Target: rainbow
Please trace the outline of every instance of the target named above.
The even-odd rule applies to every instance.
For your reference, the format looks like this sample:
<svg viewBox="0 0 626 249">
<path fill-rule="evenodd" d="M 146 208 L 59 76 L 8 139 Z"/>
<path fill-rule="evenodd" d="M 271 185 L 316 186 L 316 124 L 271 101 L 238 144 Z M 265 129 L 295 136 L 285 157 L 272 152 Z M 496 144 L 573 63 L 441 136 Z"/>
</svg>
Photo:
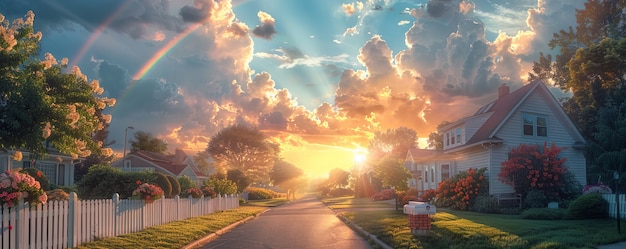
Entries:
<svg viewBox="0 0 626 249">
<path fill-rule="evenodd" d="M 87 51 L 110 24 L 114 20 L 125 10 L 132 1 L 133 0 L 127 0 L 114 11 L 112 15 L 111 15 L 94 30 L 85 43 L 74 56 L 70 65 L 70 69 L 77 65 L 78 62 L 83 58 Z"/>
<path fill-rule="evenodd" d="M 155 53 L 132 77 L 132 80 L 135 81 L 142 78 L 154 67 L 157 62 L 182 40 L 202 25 L 202 22 L 199 22 L 189 26 L 179 34 L 172 39 L 168 42 Z"/>
</svg>

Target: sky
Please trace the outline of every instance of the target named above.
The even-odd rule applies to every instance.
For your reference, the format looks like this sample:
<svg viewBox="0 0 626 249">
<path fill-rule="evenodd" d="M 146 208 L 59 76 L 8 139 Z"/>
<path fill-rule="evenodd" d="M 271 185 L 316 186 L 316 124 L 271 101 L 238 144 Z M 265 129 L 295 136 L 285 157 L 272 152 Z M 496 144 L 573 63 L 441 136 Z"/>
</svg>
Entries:
<svg viewBox="0 0 626 249">
<path fill-rule="evenodd" d="M 70 66 L 76 66 L 91 80 L 97 80 L 105 90 L 104 96 L 117 99 L 116 105 L 105 110 L 111 117 L 109 140 L 116 142 L 111 147 L 121 155 L 126 127 L 132 126 L 128 133 L 129 140 L 135 131 L 145 131 L 167 142 L 169 150 L 183 149 L 191 156 L 205 149 L 210 138 L 222 129 L 236 123 L 254 125 L 273 141 L 281 145 L 281 157 L 299 167 L 311 176 L 322 176 L 334 168 L 350 169 L 355 163 L 355 155 L 361 152 L 376 131 L 406 127 L 414 129 L 420 139 L 420 147 L 424 148 L 426 139 L 442 121 L 454 121 L 473 114 L 479 107 L 495 100 L 498 86 L 506 84 L 514 90 L 522 86 L 540 52 L 554 54 L 547 45 L 554 32 L 576 26 L 574 10 L 583 8 L 583 0 L 477 0 L 473 1 L 445 0 L 414 1 L 394 0 L 377 1 L 293 0 L 220 1 L 208 0 L 119 0 L 97 1 L 71 0 L 31 0 L 27 1 L 0 1 L 0 12 L 7 21 L 22 17 L 31 9 L 35 15 L 34 30 L 42 32 L 41 56 L 49 52 L 57 59 L 68 58 Z M 552 88 L 556 98 L 568 95 Z"/>
</svg>

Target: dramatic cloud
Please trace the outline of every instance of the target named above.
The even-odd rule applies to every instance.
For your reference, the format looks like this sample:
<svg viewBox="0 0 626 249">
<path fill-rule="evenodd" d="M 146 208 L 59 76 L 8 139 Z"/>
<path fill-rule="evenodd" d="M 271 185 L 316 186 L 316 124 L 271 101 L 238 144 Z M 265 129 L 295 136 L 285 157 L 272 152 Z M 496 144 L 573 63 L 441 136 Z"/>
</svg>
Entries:
<svg viewBox="0 0 626 249">
<path fill-rule="evenodd" d="M 261 11 L 259 12 L 258 13 L 259 20 L 261 23 L 261 25 L 255 27 L 252 32 L 255 36 L 260 38 L 267 39 L 271 39 L 273 35 L 277 33 L 275 29 L 275 21 L 273 17 L 267 13 Z"/>
</svg>

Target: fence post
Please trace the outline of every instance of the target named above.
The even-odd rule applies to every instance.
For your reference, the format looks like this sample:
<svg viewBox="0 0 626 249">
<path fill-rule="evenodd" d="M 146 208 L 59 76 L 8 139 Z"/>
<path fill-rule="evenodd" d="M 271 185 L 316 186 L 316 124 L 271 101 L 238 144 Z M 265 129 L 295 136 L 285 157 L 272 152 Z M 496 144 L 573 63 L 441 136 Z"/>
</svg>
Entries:
<svg viewBox="0 0 626 249">
<path fill-rule="evenodd" d="M 22 246 L 21 243 L 24 242 L 22 237 L 24 237 L 24 234 L 28 234 L 28 229 L 27 231 L 28 226 L 24 224 L 28 224 L 28 221 L 22 221 L 26 218 L 24 217 L 25 207 L 24 200 L 22 197 L 19 201 L 17 206 L 13 207 L 16 208 L 16 212 L 15 223 L 13 225 L 15 229 L 15 248 L 24 248 L 28 247 L 28 244 Z"/>
<path fill-rule="evenodd" d="M 68 221 L 67 228 L 68 244 L 68 248 L 72 248 L 76 246 L 77 246 L 75 234 L 76 216 L 77 198 L 77 194 L 74 192 L 70 192 L 68 196 Z"/>
<path fill-rule="evenodd" d="M 112 197 L 112 216 L 113 222 L 112 220 L 113 228 L 112 226 L 113 232 L 113 236 L 118 236 L 118 227 L 117 223 L 119 210 L 119 198 L 120 198 L 118 193 L 114 193 Z"/>
</svg>

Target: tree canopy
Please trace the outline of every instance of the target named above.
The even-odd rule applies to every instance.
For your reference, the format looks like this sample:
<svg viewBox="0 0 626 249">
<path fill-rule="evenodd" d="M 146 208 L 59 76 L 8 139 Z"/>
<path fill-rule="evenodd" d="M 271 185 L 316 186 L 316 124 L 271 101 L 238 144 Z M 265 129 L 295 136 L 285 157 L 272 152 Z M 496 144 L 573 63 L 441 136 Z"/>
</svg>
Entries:
<svg viewBox="0 0 626 249">
<path fill-rule="evenodd" d="M 131 152 L 135 152 L 139 150 L 143 150 L 158 153 L 164 153 L 167 149 L 167 143 L 163 140 L 156 138 L 152 134 L 148 132 L 139 131 L 134 134 L 134 139 L 131 139 L 130 143 L 131 145 Z"/>
<path fill-rule="evenodd" d="M 408 170 L 404 166 L 400 160 L 390 157 L 386 157 L 374 164 L 374 174 L 377 178 L 381 180 L 383 187 L 393 187 L 397 191 L 404 191 L 408 189 L 408 180 L 412 176 Z"/>
<path fill-rule="evenodd" d="M 418 137 L 416 131 L 412 129 L 404 127 L 400 127 L 395 129 L 389 129 L 385 132 L 376 132 L 373 139 L 370 140 L 368 148 L 368 154 L 371 159 L 379 159 L 385 156 L 390 156 L 397 159 L 403 159 L 407 156 L 408 149 L 416 145 Z"/>
<path fill-rule="evenodd" d="M 68 68 L 68 59 L 58 61 L 51 53 L 46 53 L 43 61 L 35 57 L 39 55 L 41 33 L 33 30 L 34 13 L 30 10 L 23 19 L 18 19 L 10 24 L 6 21 L 0 23 L 0 147 L 19 150 L 24 149 L 40 155 L 45 154 L 50 146 L 74 157 L 103 153 L 108 154 L 113 152 L 109 149 L 101 152 L 102 143 L 93 139 L 94 134 L 103 128 L 111 120 L 111 116 L 102 113 L 103 108 L 115 105 L 115 100 L 100 96 L 104 91 L 96 80 L 89 82 L 78 67 Z"/>
<path fill-rule="evenodd" d="M 288 199 L 295 199 L 295 192 L 303 187 L 305 182 L 304 173 L 301 169 L 294 165 L 290 163 L 283 160 L 278 160 L 274 165 L 270 174 L 270 178 L 273 184 L 282 188 L 287 191 Z"/>
<path fill-rule="evenodd" d="M 239 169 L 256 182 L 266 182 L 270 171 L 274 163 L 280 152 L 278 145 L 272 143 L 258 130 L 254 127 L 236 124 L 225 128 L 212 137 L 206 150 L 213 158 L 217 164 L 222 165 L 229 169 Z"/>
</svg>

